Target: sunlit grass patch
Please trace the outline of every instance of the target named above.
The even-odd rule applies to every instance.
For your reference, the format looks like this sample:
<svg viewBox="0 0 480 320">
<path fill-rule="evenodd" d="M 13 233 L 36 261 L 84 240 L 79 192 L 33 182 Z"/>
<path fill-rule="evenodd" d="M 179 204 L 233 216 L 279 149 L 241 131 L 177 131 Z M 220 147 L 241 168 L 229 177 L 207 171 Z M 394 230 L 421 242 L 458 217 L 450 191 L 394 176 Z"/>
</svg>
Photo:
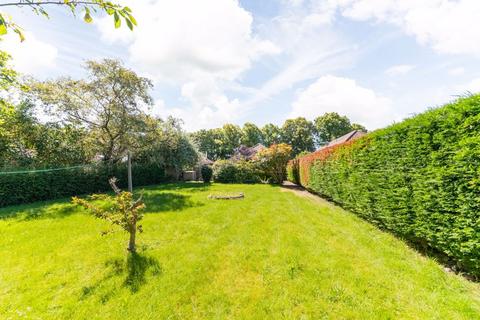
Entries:
<svg viewBox="0 0 480 320">
<path fill-rule="evenodd" d="M 144 197 L 147 207 L 143 223 L 144 232 L 138 236 L 139 255 L 128 257 L 126 251 L 127 237 L 122 231 L 101 237 L 106 224 L 65 201 L 43 203 L 0 209 L 0 308 L 0 319 L 34 318 L 51 319 L 316 319 L 328 318 L 387 319 L 476 319 L 480 313 L 480 287 L 456 275 L 445 272 L 442 266 L 414 251 L 401 241 L 337 207 L 293 194 L 268 185 L 170 184 L 145 188 Z M 245 198 L 239 201 L 214 201 L 207 198 L 209 194 L 226 194 L 244 192 Z"/>
</svg>

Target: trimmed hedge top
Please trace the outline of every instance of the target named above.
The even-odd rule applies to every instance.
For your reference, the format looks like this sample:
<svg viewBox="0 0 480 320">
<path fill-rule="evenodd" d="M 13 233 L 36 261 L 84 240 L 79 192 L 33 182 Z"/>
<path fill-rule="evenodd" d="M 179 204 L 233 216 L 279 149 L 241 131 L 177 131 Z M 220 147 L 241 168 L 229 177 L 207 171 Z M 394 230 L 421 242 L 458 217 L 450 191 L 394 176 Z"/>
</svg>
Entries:
<svg viewBox="0 0 480 320">
<path fill-rule="evenodd" d="M 84 167 L 77 167 L 69 169 L 52 171 L 35 171 L 23 173 L 10 173 L 0 175 L 0 207 L 17 204 L 28 203 L 43 200 L 47 200 L 78 195 L 109 191 L 111 189 L 108 183 L 108 179 L 115 176 L 119 179 L 119 187 L 124 188 L 127 186 L 127 170 L 126 165 L 107 166 L 101 165 L 93 165 Z M 139 186 L 159 183 L 166 180 L 164 168 L 156 164 L 144 165 L 137 164 L 132 167 L 134 186 Z"/>
<path fill-rule="evenodd" d="M 475 95 L 427 112 L 386 128 L 371 133 L 351 143 L 318 152 L 290 162 L 288 168 L 289 178 L 313 191 L 328 197 L 370 221 L 394 232 L 414 242 L 434 249 L 456 261 L 458 266 L 480 276 L 480 95 Z"/>
</svg>

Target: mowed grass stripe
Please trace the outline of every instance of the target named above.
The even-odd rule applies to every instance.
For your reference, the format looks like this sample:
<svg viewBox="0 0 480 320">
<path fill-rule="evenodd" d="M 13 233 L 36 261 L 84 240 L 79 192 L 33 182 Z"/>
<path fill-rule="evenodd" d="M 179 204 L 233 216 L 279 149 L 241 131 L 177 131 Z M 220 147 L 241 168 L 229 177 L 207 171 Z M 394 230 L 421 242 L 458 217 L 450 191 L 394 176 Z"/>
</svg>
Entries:
<svg viewBox="0 0 480 320">
<path fill-rule="evenodd" d="M 64 201 L 42 203 L 1 209 L 0 232 L 0 318 L 26 317 L 48 319 L 122 319 L 323 319 L 477 319 L 480 313 L 480 286 L 447 272 L 436 262 L 417 253 L 400 240 L 379 230 L 350 213 L 330 204 L 299 196 L 270 185 L 168 184 L 144 189 L 147 211 L 143 223 L 145 232 L 139 235 L 140 254 L 128 262 L 125 249 L 127 236 L 120 232 L 102 237 L 99 233 L 109 226 Z M 244 200 L 208 200 L 207 195 L 214 192 L 241 192 L 245 193 Z"/>
</svg>

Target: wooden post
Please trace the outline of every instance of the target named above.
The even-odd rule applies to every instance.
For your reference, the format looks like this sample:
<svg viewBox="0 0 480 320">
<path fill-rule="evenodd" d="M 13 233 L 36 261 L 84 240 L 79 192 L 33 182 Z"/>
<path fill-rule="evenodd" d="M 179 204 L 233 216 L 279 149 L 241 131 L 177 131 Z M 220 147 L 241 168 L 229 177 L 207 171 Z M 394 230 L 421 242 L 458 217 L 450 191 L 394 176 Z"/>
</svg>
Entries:
<svg viewBox="0 0 480 320">
<path fill-rule="evenodd" d="M 130 151 L 127 152 L 128 170 L 128 191 L 132 193 L 133 191 L 132 175 L 131 162 L 131 155 Z"/>
</svg>

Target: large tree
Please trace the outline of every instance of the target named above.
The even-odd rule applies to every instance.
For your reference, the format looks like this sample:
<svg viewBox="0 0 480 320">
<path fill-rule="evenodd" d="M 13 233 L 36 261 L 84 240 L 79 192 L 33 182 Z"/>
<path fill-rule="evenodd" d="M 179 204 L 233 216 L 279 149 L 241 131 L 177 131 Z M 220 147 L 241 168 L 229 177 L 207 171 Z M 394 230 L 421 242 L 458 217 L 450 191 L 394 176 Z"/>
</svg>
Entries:
<svg viewBox="0 0 480 320">
<path fill-rule="evenodd" d="M 242 131 L 240 127 L 236 125 L 230 124 L 226 124 L 222 127 L 221 148 L 221 157 L 224 158 L 231 156 L 236 148 L 240 146 L 241 142 L 242 135 Z"/>
<path fill-rule="evenodd" d="M 255 124 L 248 122 L 243 125 L 242 131 L 241 144 L 245 145 L 249 147 L 250 147 L 263 142 L 263 136 L 262 132 Z"/>
<path fill-rule="evenodd" d="M 184 169 L 188 168 L 191 169 L 198 161 L 199 156 L 196 147 L 191 141 L 190 137 L 182 130 L 182 120 L 170 117 L 164 121 L 160 119 L 155 119 L 154 124 L 140 138 L 136 154 L 134 155 L 137 162 L 152 163 L 158 163 L 166 167 L 176 170 L 177 175 Z"/>
<path fill-rule="evenodd" d="M 102 11 L 113 17 L 115 28 L 120 28 L 122 19 L 131 30 L 138 24 L 132 14 L 131 8 L 106 0 L 11 0 L 7 0 L 0 4 L 0 10 L 5 8 L 16 7 L 25 7 L 31 9 L 35 14 L 44 16 L 49 18 L 48 7 L 56 6 L 57 7 L 64 7 L 73 13 L 74 15 L 79 13 L 83 14 L 83 18 L 85 22 L 89 23 L 93 22 L 92 13 Z M 24 39 L 22 28 L 13 21 L 8 14 L 0 11 L 0 38 L 11 30 L 19 35 L 22 42 Z"/>
<path fill-rule="evenodd" d="M 212 160 L 216 160 L 220 158 L 222 153 L 221 146 L 222 138 L 223 136 L 221 127 L 214 129 L 202 129 L 193 133 L 190 135 L 192 139 L 197 146 L 199 151 L 207 158 Z"/>
<path fill-rule="evenodd" d="M 32 138 L 35 134 L 36 130 L 35 126 L 35 122 L 29 109 L 26 105 L 20 104 L 17 106 L 5 102 L 0 107 L 0 165 L 3 167 L 13 167 L 28 166 L 33 159 L 34 153 L 32 146 L 33 144 Z"/>
<path fill-rule="evenodd" d="M 86 132 L 81 128 L 76 128 L 70 125 L 64 126 L 58 123 L 42 123 L 35 116 L 34 111 L 34 106 L 28 101 L 24 101 L 18 104 L 0 108 L 0 167 L 6 168 L 43 167 L 55 167 L 82 164 L 86 162 L 93 157 L 89 152 L 88 140 L 86 138 Z"/>
<path fill-rule="evenodd" d="M 64 127 L 57 123 L 42 123 L 35 117 L 35 107 L 30 101 L 26 100 L 14 104 L 9 97 L 9 93 L 17 94 L 26 91 L 26 86 L 19 80 L 17 72 L 9 66 L 10 55 L 0 50 L 0 89 L 3 93 L 0 97 L 0 167 L 7 168 L 29 167 L 31 166 L 42 167 L 66 165 L 84 163 L 88 156 L 84 138 L 85 134 L 84 130 L 70 126 Z"/>
<path fill-rule="evenodd" d="M 314 128 L 313 124 L 309 121 L 302 117 L 298 117 L 298 118 L 286 120 L 281 129 L 282 141 L 292 147 L 292 155 L 295 156 L 304 151 L 312 151 L 315 149 L 314 138 Z"/>
<path fill-rule="evenodd" d="M 345 116 L 341 116 L 335 112 L 330 112 L 318 117 L 314 120 L 315 130 L 318 145 L 324 145 L 332 140 L 341 136 L 353 130 L 359 130 L 366 131 L 364 127 L 360 125 L 356 124 L 352 124 L 349 119 Z"/>
<path fill-rule="evenodd" d="M 281 129 L 277 126 L 273 124 L 269 123 L 264 126 L 261 130 L 262 130 L 263 142 L 267 147 L 271 146 L 273 144 L 277 144 L 281 142 Z"/>
<path fill-rule="evenodd" d="M 150 80 L 139 76 L 134 72 L 126 68 L 117 60 L 105 59 L 101 61 L 87 61 L 86 68 L 89 78 L 80 80 L 74 80 L 70 78 L 63 78 L 53 81 L 33 82 L 31 86 L 34 97 L 38 98 L 52 115 L 59 116 L 64 122 L 87 129 L 93 136 L 96 142 L 97 152 L 101 154 L 104 161 L 117 162 L 124 156 L 127 149 L 134 146 L 139 138 L 149 128 L 149 118 L 142 110 L 142 105 L 150 105 L 154 102 L 149 94 L 152 84 Z"/>
</svg>

